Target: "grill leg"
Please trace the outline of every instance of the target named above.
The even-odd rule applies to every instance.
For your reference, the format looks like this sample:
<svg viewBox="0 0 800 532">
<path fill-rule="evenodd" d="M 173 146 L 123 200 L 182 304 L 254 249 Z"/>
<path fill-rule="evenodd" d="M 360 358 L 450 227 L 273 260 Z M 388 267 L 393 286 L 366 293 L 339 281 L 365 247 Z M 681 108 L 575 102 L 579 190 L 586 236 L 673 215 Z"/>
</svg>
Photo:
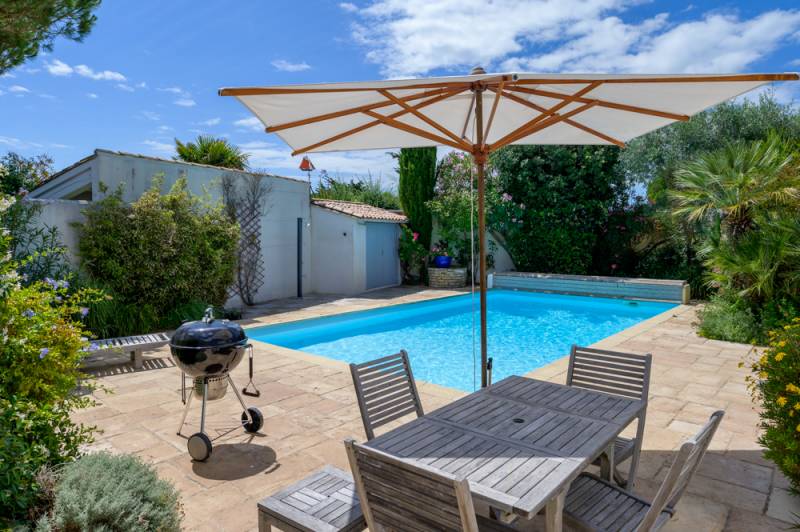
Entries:
<svg viewBox="0 0 800 532">
<path fill-rule="evenodd" d="M 205 433 L 204 427 L 205 423 L 205 419 L 207 398 L 208 381 L 206 377 L 203 380 L 203 394 L 201 410 L 200 432 Z"/>
<path fill-rule="evenodd" d="M 191 405 L 192 399 L 194 394 L 192 389 L 189 393 L 188 397 L 185 402 L 185 406 L 180 425 L 179 426 L 177 434 L 181 436 L 181 431 L 185 423 L 186 418 Z"/>
<path fill-rule="evenodd" d="M 230 386 L 233 390 L 243 409 L 243 410 L 247 416 L 249 424 L 253 422 L 252 417 L 245 402 L 244 401 L 239 391 L 236 387 L 229 373 L 227 377 Z"/>
</svg>

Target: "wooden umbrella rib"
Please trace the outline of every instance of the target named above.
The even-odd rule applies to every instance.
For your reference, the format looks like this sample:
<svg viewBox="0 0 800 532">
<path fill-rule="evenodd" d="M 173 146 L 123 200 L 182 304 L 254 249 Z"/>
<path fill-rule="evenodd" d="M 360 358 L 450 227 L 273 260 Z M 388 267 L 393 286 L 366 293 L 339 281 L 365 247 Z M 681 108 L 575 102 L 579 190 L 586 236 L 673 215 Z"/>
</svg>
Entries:
<svg viewBox="0 0 800 532">
<path fill-rule="evenodd" d="M 219 96 L 242 96 L 265 95 L 311 94 L 359 92 L 372 92 L 387 88 L 395 90 L 434 89 L 439 88 L 448 89 L 463 89 L 465 90 L 470 88 L 470 82 L 434 82 L 432 83 L 420 83 L 401 86 L 389 87 L 371 87 L 367 86 L 359 87 L 320 87 L 316 88 L 306 87 L 256 87 L 224 88 L 219 90 Z"/>
<path fill-rule="evenodd" d="M 596 102 L 598 106 L 642 114 L 660 117 L 678 121 L 685 121 L 689 120 L 689 116 L 681 114 L 629 105 L 593 98 L 586 98 L 580 97 L 572 100 L 581 103 Z M 513 91 L 556 99 L 561 99 L 570 98 L 571 95 L 538 89 L 532 89 L 524 87 L 514 87 L 509 89 Z"/>
<path fill-rule="evenodd" d="M 486 128 L 483 135 L 483 145 L 485 148 L 485 143 L 490 133 L 492 124 L 497 110 L 500 99 L 503 93 L 504 81 L 501 81 L 498 86 L 496 90 L 492 89 L 495 95 Z"/>
<path fill-rule="evenodd" d="M 463 147 L 460 149 L 468 150 L 471 148 L 464 141 L 451 131 L 422 113 L 418 110 L 413 108 L 387 90 L 380 90 L 378 92 L 393 103 L 398 105 L 403 108 L 408 110 L 412 114 L 424 122 L 448 137 L 455 143 Z M 451 96 L 455 96 L 456 93 Z"/>
<path fill-rule="evenodd" d="M 583 124 L 574 121 L 570 119 L 563 119 L 564 123 L 582 130 L 610 143 L 623 148 L 627 145 L 624 142 L 589 127 Z M 539 112 L 543 112 L 547 109 L 507 91 L 503 91 L 503 96 L 510 100 L 533 109 Z"/>
<path fill-rule="evenodd" d="M 360 113 L 365 110 L 372 110 L 393 105 L 393 103 L 388 101 L 380 101 L 320 115 L 305 118 L 273 126 L 267 127 L 265 132 L 272 133 L 283 130 L 337 118 L 348 115 Z M 431 96 L 454 93 L 455 91 L 451 89 L 436 89 L 398 98 L 405 102 L 411 101 Z"/>
<path fill-rule="evenodd" d="M 466 138 L 466 133 L 469 123 L 470 118 L 472 113 L 472 111 L 475 105 L 476 99 L 475 93 L 473 92 L 472 98 L 469 106 L 467 112 L 462 130 L 461 134 L 461 138 L 464 139 Z"/>
<path fill-rule="evenodd" d="M 650 83 L 688 83 L 711 82 L 737 82 L 760 81 L 764 82 L 773 81 L 790 81 L 800 79 L 800 75 L 796 73 L 781 73 L 777 74 L 752 74 L 718 75 L 674 76 L 630 78 L 603 78 L 599 80 L 607 84 L 622 84 L 631 83 L 635 84 Z M 525 85 L 540 85 L 577 84 L 586 83 L 593 80 L 583 78 L 530 78 L 517 80 L 514 84 Z"/>
<path fill-rule="evenodd" d="M 446 138 L 398 121 L 388 116 L 385 116 L 373 111 L 365 111 L 364 114 L 373 118 L 390 127 L 407 132 L 443 145 L 447 145 L 460 150 L 465 149 L 465 144 L 454 142 Z"/>
<path fill-rule="evenodd" d="M 576 92 L 555 105 L 544 111 L 538 116 L 529 121 L 492 144 L 492 149 L 503 146 L 519 138 L 528 134 L 526 131 L 534 127 L 538 124 L 557 114 L 559 110 L 573 102 L 600 86 L 602 81 L 595 81 Z"/>
<path fill-rule="evenodd" d="M 315 149 L 335 141 L 342 139 L 383 123 L 378 119 L 373 121 L 356 127 L 320 141 L 311 145 L 293 151 L 291 155 L 298 155 Z M 450 97 L 451 95 L 462 91 L 459 90 L 455 91 L 450 91 L 411 106 L 415 109 L 420 109 Z M 393 119 L 410 112 L 406 109 L 402 109 L 388 116 Z"/>
<path fill-rule="evenodd" d="M 583 112 L 597 105 L 596 103 L 589 103 L 563 114 L 556 114 L 545 120 L 532 125 L 529 123 L 527 127 L 523 126 L 515 131 L 489 146 L 489 151 L 494 151 L 502 147 L 563 121 Z"/>
</svg>

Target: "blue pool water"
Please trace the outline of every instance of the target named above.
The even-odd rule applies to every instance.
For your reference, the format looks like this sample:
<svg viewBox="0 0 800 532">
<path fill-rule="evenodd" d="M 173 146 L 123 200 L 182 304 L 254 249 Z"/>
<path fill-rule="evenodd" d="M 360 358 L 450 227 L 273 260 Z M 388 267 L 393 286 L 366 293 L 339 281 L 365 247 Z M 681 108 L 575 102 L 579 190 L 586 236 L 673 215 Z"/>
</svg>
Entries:
<svg viewBox="0 0 800 532">
<path fill-rule="evenodd" d="M 349 362 L 359 363 L 406 349 L 409 354 L 415 378 L 467 391 L 473 391 L 480 383 L 480 359 L 478 310 L 479 298 L 468 294 L 454 297 L 248 329 L 247 334 L 252 339 Z M 493 381 L 514 374 L 521 375 L 568 354 L 571 344 L 588 345 L 674 307 L 674 304 L 500 290 L 496 289 L 488 292 L 488 353 L 494 360 Z M 476 334 L 473 350 L 473 318 Z"/>
</svg>

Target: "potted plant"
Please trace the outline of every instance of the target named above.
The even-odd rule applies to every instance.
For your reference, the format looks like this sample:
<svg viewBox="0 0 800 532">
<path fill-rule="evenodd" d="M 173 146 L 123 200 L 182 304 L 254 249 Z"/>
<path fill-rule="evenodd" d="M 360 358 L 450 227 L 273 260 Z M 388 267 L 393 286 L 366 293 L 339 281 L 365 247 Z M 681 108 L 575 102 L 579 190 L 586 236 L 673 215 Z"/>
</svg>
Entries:
<svg viewBox="0 0 800 532">
<path fill-rule="evenodd" d="M 450 268 L 452 261 L 452 257 L 450 253 L 449 247 L 447 242 L 443 240 L 439 240 L 432 248 L 431 252 L 434 257 L 434 265 L 439 268 Z"/>
</svg>

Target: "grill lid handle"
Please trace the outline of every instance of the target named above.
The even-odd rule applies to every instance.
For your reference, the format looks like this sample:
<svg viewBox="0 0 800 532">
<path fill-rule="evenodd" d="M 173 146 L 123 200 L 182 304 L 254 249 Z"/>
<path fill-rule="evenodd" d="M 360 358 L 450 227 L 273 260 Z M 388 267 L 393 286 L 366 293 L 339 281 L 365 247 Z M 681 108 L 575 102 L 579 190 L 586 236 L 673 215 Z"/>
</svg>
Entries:
<svg viewBox="0 0 800 532">
<path fill-rule="evenodd" d="M 204 315 L 202 321 L 205 323 L 209 323 L 213 321 L 214 319 L 213 311 L 213 307 L 210 306 L 205 310 Z"/>
</svg>

